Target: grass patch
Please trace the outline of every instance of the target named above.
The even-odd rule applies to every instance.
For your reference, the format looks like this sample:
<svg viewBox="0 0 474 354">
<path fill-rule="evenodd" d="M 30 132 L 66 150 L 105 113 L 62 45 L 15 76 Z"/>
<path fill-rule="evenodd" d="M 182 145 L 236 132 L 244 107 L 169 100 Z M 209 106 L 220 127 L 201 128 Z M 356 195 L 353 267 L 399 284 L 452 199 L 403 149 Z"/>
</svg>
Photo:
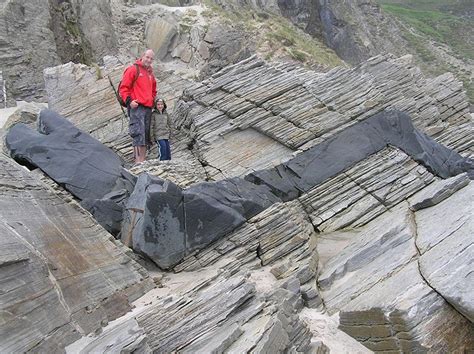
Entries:
<svg viewBox="0 0 474 354">
<path fill-rule="evenodd" d="M 207 9 L 202 14 L 207 17 L 212 18 L 218 18 L 224 22 L 232 26 L 239 26 L 246 31 L 250 33 L 255 33 L 255 38 L 258 49 L 266 60 L 270 60 L 275 58 L 282 53 L 290 57 L 294 60 L 301 62 L 308 65 L 319 65 L 330 68 L 342 65 L 344 65 L 343 61 L 336 55 L 334 51 L 326 47 L 323 43 L 300 30 L 285 18 L 264 12 L 256 12 L 248 7 L 242 7 L 234 8 L 229 4 L 225 9 L 211 0 L 204 0 Z"/>
<path fill-rule="evenodd" d="M 472 39 L 474 35 L 474 21 L 462 17 L 456 14 L 456 10 L 462 12 L 462 2 L 445 0 L 405 1 L 379 0 L 384 11 L 391 14 L 420 33 L 435 41 L 448 45 L 461 57 L 469 58 L 474 60 L 474 47 Z"/>
<path fill-rule="evenodd" d="M 432 41 L 448 46 L 451 55 L 462 61 L 474 60 L 474 20 L 466 14 L 472 13 L 472 0 L 419 0 L 415 1 L 403 0 L 378 0 L 383 10 L 398 19 L 407 28 L 402 28 L 403 35 L 419 58 L 418 63 L 425 72 L 436 75 L 450 70 L 463 83 L 470 101 L 474 103 L 474 84 L 471 79 L 469 73 L 461 68 L 452 66 L 432 52 L 427 42 Z"/>
<path fill-rule="evenodd" d="M 308 64 L 317 64 L 329 67 L 344 65 L 340 58 L 330 49 L 318 40 L 298 29 L 285 18 L 273 16 L 266 23 L 267 28 L 266 35 L 266 39 L 272 48 L 284 48 L 293 59 Z"/>
</svg>

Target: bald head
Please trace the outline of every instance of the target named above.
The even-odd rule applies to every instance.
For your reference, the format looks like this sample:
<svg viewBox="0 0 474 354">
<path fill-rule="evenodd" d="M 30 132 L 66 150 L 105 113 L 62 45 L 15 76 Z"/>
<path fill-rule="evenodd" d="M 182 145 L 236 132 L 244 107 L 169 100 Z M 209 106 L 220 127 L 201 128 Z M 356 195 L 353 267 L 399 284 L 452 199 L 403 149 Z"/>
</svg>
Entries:
<svg viewBox="0 0 474 354">
<path fill-rule="evenodd" d="M 151 66 L 152 63 L 154 59 L 154 54 L 153 50 L 149 49 L 147 49 L 143 54 L 141 58 L 141 59 L 143 66 L 147 67 Z"/>
</svg>

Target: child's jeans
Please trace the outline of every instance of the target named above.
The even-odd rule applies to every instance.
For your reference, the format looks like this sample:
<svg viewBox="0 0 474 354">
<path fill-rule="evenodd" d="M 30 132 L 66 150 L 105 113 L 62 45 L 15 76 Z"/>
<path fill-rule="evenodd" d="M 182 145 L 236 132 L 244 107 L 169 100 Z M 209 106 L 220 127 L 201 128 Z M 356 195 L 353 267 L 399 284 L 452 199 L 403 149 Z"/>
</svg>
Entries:
<svg viewBox="0 0 474 354">
<path fill-rule="evenodd" d="M 158 158 L 161 160 L 171 160 L 171 154 L 169 140 L 167 139 L 161 139 L 157 141 L 158 147 Z"/>
</svg>

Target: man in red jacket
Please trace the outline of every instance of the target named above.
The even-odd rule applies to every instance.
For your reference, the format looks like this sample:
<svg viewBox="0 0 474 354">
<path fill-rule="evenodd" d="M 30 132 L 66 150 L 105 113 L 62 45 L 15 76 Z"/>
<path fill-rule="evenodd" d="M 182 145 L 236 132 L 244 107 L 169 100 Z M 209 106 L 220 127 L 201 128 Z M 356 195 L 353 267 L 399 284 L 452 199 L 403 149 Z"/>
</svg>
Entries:
<svg viewBox="0 0 474 354">
<path fill-rule="evenodd" d="M 136 61 L 134 65 L 129 66 L 125 71 L 122 78 L 119 90 L 119 94 L 127 106 L 130 120 L 129 125 L 129 133 L 132 138 L 132 143 L 134 150 L 135 163 L 139 163 L 145 161 L 146 153 L 146 148 L 151 144 L 150 137 L 150 122 L 152 110 L 157 91 L 157 86 L 151 65 L 154 58 L 153 50 L 149 49 L 144 52 L 142 57 Z"/>
</svg>

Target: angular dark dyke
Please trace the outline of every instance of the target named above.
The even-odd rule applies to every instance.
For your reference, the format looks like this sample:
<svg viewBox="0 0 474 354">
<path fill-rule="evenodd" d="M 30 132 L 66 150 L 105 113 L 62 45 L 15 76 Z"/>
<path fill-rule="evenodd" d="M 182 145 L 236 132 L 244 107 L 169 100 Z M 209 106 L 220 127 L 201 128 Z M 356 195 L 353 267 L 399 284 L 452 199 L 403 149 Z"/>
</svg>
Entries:
<svg viewBox="0 0 474 354">
<path fill-rule="evenodd" d="M 410 156 L 416 161 L 424 166 L 431 172 L 439 177 L 446 178 L 465 172 L 473 179 L 474 175 L 474 161 L 463 157 L 454 151 L 438 143 L 433 139 L 419 131 L 413 126 L 410 116 L 403 112 L 395 110 L 386 110 L 346 129 L 332 138 L 305 151 L 283 164 L 270 169 L 250 173 L 245 179 L 256 184 L 263 184 L 267 186 L 284 201 L 292 200 L 328 179 L 333 177 L 389 145 L 395 146 Z"/>
<path fill-rule="evenodd" d="M 183 190 L 172 182 L 144 174 L 136 178 L 123 169 L 121 162 L 116 154 L 54 112 L 47 110 L 41 112 L 38 133 L 21 124 L 15 126 L 7 133 L 7 146 L 15 159 L 38 167 L 80 199 L 84 207 L 91 212 L 98 222 L 114 235 L 119 235 L 124 243 L 149 257 L 161 268 L 171 268 L 188 255 L 231 233 L 249 219 L 277 202 L 293 200 L 309 190 L 390 145 L 402 150 L 434 174 L 444 178 L 467 172 L 470 178 L 474 178 L 474 162 L 445 147 L 416 129 L 406 113 L 393 110 L 384 111 L 346 129 L 332 138 L 301 153 L 287 162 L 270 169 L 253 172 L 243 179 L 237 177 L 215 182 L 203 182 Z"/>
</svg>

